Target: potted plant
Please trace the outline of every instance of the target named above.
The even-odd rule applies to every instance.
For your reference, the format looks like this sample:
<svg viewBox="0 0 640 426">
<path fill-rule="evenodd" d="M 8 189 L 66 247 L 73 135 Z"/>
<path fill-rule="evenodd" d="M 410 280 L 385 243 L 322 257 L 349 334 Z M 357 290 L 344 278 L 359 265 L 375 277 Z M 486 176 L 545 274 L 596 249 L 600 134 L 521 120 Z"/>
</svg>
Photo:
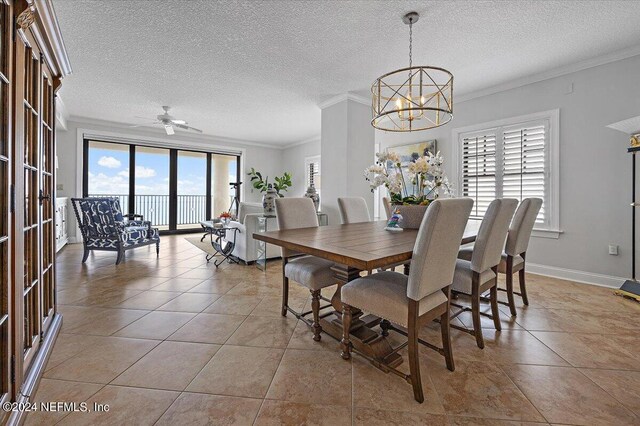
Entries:
<svg viewBox="0 0 640 426">
<path fill-rule="evenodd" d="M 275 199 L 279 197 L 284 197 L 283 193 L 287 191 L 292 186 L 291 175 L 289 172 L 285 172 L 281 177 L 276 176 L 274 179 L 275 183 L 270 183 L 267 175 L 264 179 L 260 172 L 257 172 L 253 167 L 248 174 L 254 188 L 259 190 L 262 193 L 264 193 L 262 200 L 265 215 L 275 215 Z"/>
<path fill-rule="evenodd" d="M 403 167 L 398 154 L 388 150 L 387 152 L 376 153 L 377 160 L 375 164 L 365 169 L 365 178 L 369 183 L 372 191 L 381 186 L 386 187 L 389 192 L 393 212 L 399 213 L 402 217 L 401 227 L 415 229 L 419 228 L 429 203 L 441 195 L 451 195 L 450 185 L 442 167 L 443 159 L 439 151 L 436 155 L 430 153 L 414 158 Z"/>
</svg>

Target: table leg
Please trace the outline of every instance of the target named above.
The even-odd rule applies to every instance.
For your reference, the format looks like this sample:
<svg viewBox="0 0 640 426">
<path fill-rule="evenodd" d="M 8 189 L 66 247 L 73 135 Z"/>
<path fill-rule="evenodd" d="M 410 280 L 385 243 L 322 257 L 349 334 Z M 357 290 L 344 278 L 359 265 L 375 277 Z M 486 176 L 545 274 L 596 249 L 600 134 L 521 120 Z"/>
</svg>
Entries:
<svg viewBox="0 0 640 426">
<path fill-rule="evenodd" d="M 402 363 L 402 357 L 398 354 L 393 352 L 393 348 L 384 336 L 371 329 L 380 324 L 381 319 L 372 315 L 363 316 L 362 311 L 352 307 L 351 312 L 350 340 L 355 349 L 380 363 L 395 367 Z M 349 266 L 336 264 L 332 269 L 338 283 L 338 287 L 331 299 L 331 303 L 335 310 L 334 315 L 321 318 L 320 323 L 324 331 L 339 341 L 342 339 L 343 330 L 342 323 L 342 313 L 341 290 L 344 285 L 354 279 L 359 278 L 360 270 Z"/>
</svg>

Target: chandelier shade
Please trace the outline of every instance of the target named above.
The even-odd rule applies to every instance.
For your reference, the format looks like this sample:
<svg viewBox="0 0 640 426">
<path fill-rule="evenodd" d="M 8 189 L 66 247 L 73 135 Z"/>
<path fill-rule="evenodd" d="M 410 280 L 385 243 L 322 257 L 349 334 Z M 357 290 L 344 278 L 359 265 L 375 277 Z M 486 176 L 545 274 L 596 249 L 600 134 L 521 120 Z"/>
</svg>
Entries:
<svg viewBox="0 0 640 426">
<path fill-rule="evenodd" d="M 425 130 L 441 126 L 449 122 L 453 115 L 453 74 L 444 68 L 429 66 L 412 66 L 412 24 L 418 21 L 419 15 L 415 12 L 410 12 L 403 17 L 403 22 L 409 25 L 409 67 L 396 70 L 386 74 L 375 80 L 371 88 L 373 117 L 371 123 L 373 127 L 381 130 L 395 132 L 407 132 Z"/>
<path fill-rule="evenodd" d="M 442 68 L 427 66 L 417 66 L 397 70 L 379 77 L 372 86 L 372 100 L 373 118 L 371 122 L 374 127 L 381 130 L 400 132 L 425 130 L 441 126 L 449 122 L 453 115 L 453 75 L 448 71 Z"/>
</svg>

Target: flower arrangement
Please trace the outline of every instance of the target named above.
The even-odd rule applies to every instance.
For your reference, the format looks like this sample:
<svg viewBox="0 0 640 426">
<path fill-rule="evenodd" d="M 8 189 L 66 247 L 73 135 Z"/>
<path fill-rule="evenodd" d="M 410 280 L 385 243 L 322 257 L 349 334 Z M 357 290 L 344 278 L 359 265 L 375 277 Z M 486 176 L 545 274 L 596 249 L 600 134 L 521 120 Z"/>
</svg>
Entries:
<svg viewBox="0 0 640 426">
<path fill-rule="evenodd" d="M 219 216 L 220 219 L 231 219 L 232 217 L 232 216 L 229 212 L 223 211 Z"/>
<path fill-rule="evenodd" d="M 369 183 L 372 191 L 381 186 L 385 186 L 389 191 L 391 205 L 427 205 L 441 194 L 451 195 L 450 185 L 443 169 L 443 158 L 439 151 L 435 155 L 430 153 L 414 159 L 406 165 L 406 179 L 400 156 L 392 151 L 376 153 L 377 160 L 375 164 L 365 169 L 364 176 Z"/>
</svg>

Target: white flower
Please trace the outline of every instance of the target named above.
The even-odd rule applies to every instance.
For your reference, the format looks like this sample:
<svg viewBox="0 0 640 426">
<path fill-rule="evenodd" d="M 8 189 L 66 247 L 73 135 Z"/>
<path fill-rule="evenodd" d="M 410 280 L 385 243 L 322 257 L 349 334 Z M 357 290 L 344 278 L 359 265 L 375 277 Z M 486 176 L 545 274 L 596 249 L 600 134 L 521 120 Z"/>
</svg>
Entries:
<svg viewBox="0 0 640 426">
<path fill-rule="evenodd" d="M 398 154 L 392 151 L 389 151 L 387 154 L 387 159 L 395 164 L 400 162 L 400 158 Z"/>
<path fill-rule="evenodd" d="M 388 181 L 387 183 L 389 191 L 393 194 L 397 194 L 402 192 L 403 182 L 402 176 L 400 173 L 396 173 L 391 175 L 388 177 Z"/>
</svg>

